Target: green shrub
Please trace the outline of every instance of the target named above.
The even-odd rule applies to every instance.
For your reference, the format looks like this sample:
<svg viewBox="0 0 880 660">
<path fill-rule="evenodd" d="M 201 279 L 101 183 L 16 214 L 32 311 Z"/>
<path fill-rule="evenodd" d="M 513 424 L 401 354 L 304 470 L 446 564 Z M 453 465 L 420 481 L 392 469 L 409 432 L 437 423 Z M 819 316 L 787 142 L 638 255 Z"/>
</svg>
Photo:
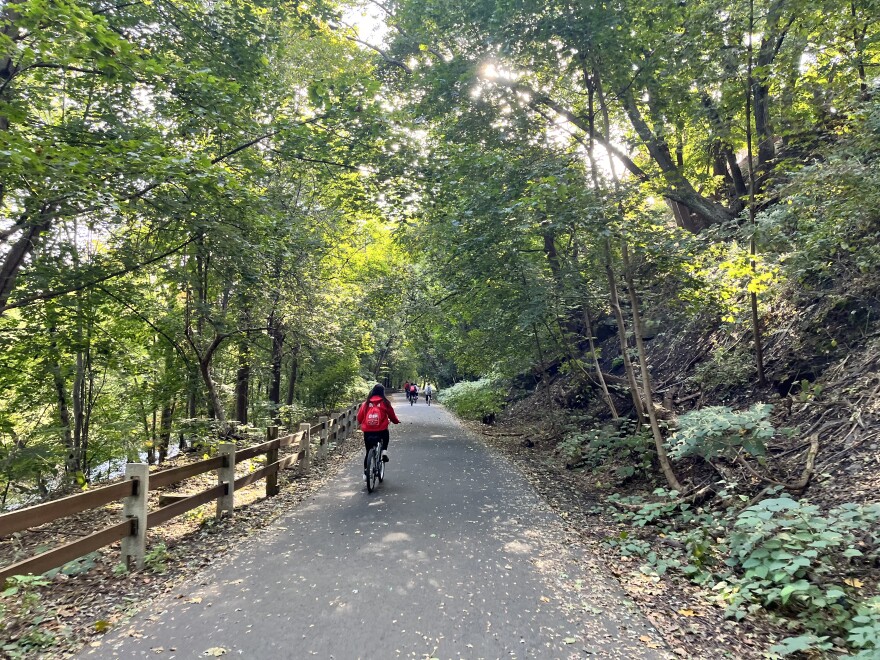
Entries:
<svg viewBox="0 0 880 660">
<path fill-rule="evenodd" d="M 24 657 L 57 643 L 56 634 L 41 629 L 41 624 L 54 619 L 53 613 L 45 610 L 38 589 L 49 584 L 48 580 L 42 576 L 13 576 L 6 581 L 5 587 L 0 593 L 0 636 L 4 641 L 0 655 L 10 658 Z"/>
<path fill-rule="evenodd" d="M 171 558 L 171 553 L 169 552 L 165 543 L 158 543 L 151 548 L 145 555 L 144 560 L 144 567 L 152 572 L 161 574 L 166 572 L 168 568 L 168 563 Z"/>
<path fill-rule="evenodd" d="M 817 506 L 782 497 L 764 500 L 739 513 L 728 541 L 730 558 L 727 562 L 735 571 L 715 588 L 728 603 L 729 612 L 740 619 L 755 605 L 780 610 L 797 619 L 810 634 L 786 639 L 777 651 L 783 653 L 812 649 L 821 650 L 829 637 L 845 637 L 851 649 L 880 653 L 880 599 L 860 601 L 857 587 L 861 584 L 856 578 L 846 576 L 855 573 L 853 564 L 875 559 L 878 552 L 878 534 L 876 526 L 880 518 L 880 505 L 861 506 L 854 504 L 841 505 L 822 515 Z"/>
<path fill-rule="evenodd" d="M 80 558 L 68 562 L 62 566 L 46 572 L 42 575 L 48 579 L 52 579 L 59 573 L 69 576 L 75 576 L 83 574 L 94 568 L 102 553 L 96 551 L 88 554 Z"/>
<path fill-rule="evenodd" d="M 880 555 L 880 505 L 843 504 L 824 513 L 807 501 L 796 501 L 788 497 L 771 497 L 738 512 L 732 505 L 723 510 L 704 510 L 678 498 L 678 493 L 657 488 L 653 495 L 660 500 L 650 502 L 638 497 L 613 498 L 627 506 L 612 510 L 615 518 L 631 527 L 605 542 L 623 554 L 644 557 L 643 572 L 656 575 L 675 569 L 709 590 L 727 607 L 727 615 L 738 620 L 758 611 L 767 611 L 796 633 L 769 650 L 782 656 L 804 651 L 822 651 L 845 645 L 860 659 L 880 657 L 880 597 L 866 598 L 860 590 L 871 588 L 862 582 Z M 664 542 L 650 546 L 635 537 L 640 527 L 653 526 L 652 538 L 661 535 Z M 730 502 L 738 499 L 722 489 L 717 498 Z"/>
<path fill-rule="evenodd" d="M 842 130 L 844 138 L 834 143 L 825 157 L 793 174 L 781 191 L 786 203 L 772 205 L 758 217 L 760 242 L 772 251 L 786 255 L 785 270 L 790 278 L 798 282 L 846 281 L 851 288 L 853 279 L 876 273 L 880 265 L 880 226 L 877 221 L 880 210 L 880 130 L 880 104 L 875 97 L 858 112 L 853 113 L 849 126 Z"/>
<path fill-rule="evenodd" d="M 596 470 L 612 463 L 617 464 L 616 477 L 620 480 L 625 480 L 641 472 L 651 472 L 656 453 L 649 429 L 644 427 L 637 432 L 634 420 L 621 419 L 598 428 L 582 431 L 579 427 L 579 420 L 575 419 L 565 433 L 562 440 L 557 446 L 558 451 L 572 462 L 581 462 L 585 468 Z"/>
<path fill-rule="evenodd" d="M 755 456 L 762 456 L 766 453 L 765 443 L 775 435 L 775 430 L 768 420 L 773 407 L 767 404 L 756 404 L 746 411 L 734 411 L 728 406 L 712 406 L 692 411 L 681 416 L 678 420 L 679 428 L 671 437 L 667 443 L 670 457 L 676 460 L 691 456 L 698 456 L 708 459 L 722 456 L 732 460 L 741 449 Z"/>
<path fill-rule="evenodd" d="M 354 392 L 363 390 L 363 379 L 360 374 L 360 362 L 356 352 L 352 351 L 328 352 L 320 356 L 309 371 L 302 377 L 299 390 L 306 403 L 322 410 L 334 409 L 349 402 Z"/>
<path fill-rule="evenodd" d="M 502 410 L 505 404 L 505 392 L 500 381 L 489 378 L 484 378 L 477 381 L 458 383 L 438 393 L 437 399 L 461 418 L 471 420 L 481 420 Z"/>
<path fill-rule="evenodd" d="M 847 641 L 851 647 L 862 650 L 858 656 L 872 657 L 867 654 L 877 654 L 880 649 L 880 597 L 875 597 L 857 605 L 856 614 L 851 620 L 851 626 L 848 632 Z"/>
<path fill-rule="evenodd" d="M 345 405 L 352 402 L 365 400 L 375 383 L 375 382 L 359 376 L 351 383 L 346 387 L 346 398 L 340 405 Z"/>
<path fill-rule="evenodd" d="M 865 544 L 856 534 L 857 530 L 870 529 L 880 518 L 880 505 L 862 507 L 854 504 L 847 504 L 833 509 L 823 516 L 817 506 L 782 497 L 764 500 L 744 510 L 738 516 L 728 542 L 732 564 L 744 570 L 734 601 L 748 600 L 752 592 L 759 592 L 761 600 L 765 606 L 777 604 L 785 607 L 793 597 L 801 607 L 806 603 L 819 608 L 832 607 L 847 597 L 843 586 L 833 584 L 843 581 L 841 569 L 847 566 L 850 559 L 862 557 L 864 553 L 857 546 Z"/>
<path fill-rule="evenodd" d="M 227 429 L 227 425 L 215 419 L 203 418 L 187 418 L 178 421 L 177 428 L 188 440 L 191 447 L 206 454 L 214 452 Z M 130 456 L 129 461 L 138 459 Z"/>
<path fill-rule="evenodd" d="M 295 428 L 301 423 L 309 420 L 318 416 L 320 412 L 316 408 L 308 406 L 295 400 L 291 405 L 282 405 L 277 408 L 277 415 L 288 424 L 290 428 Z M 271 416 L 265 415 L 265 425 L 271 424 Z M 261 434 L 265 434 L 265 429 L 262 425 L 259 430 Z"/>
<path fill-rule="evenodd" d="M 756 369 L 753 355 L 745 350 L 728 349 L 721 347 L 714 352 L 709 360 L 701 363 L 696 367 L 693 379 L 704 391 L 729 391 L 747 385 L 756 378 Z"/>
</svg>

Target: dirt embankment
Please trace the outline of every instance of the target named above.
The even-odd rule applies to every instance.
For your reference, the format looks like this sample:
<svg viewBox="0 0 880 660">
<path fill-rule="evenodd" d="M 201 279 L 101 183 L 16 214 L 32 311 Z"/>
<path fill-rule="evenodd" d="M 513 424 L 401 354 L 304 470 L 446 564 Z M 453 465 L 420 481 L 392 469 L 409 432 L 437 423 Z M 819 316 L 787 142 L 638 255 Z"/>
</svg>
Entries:
<svg viewBox="0 0 880 660">
<path fill-rule="evenodd" d="M 700 328 L 699 324 L 681 325 L 650 337 L 649 350 L 656 409 L 667 428 L 674 429 L 678 415 L 709 405 L 726 405 L 738 410 L 759 402 L 773 404 L 772 424 L 779 431 L 768 444 L 766 458 L 749 466 L 737 463 L 710 465 L 696 461 L 678 463 L 681 478 L 693 487 L 714 480 L 729 483 L 747 502 L 758 500 L 768 488 L 799 482 L 809 473 L 808 486 L 791 494 L 827 510 L 842 503 L 877 503 L 880 484 L 880 333 L 852 327 L 850 318 L 815 333 L 815 317 L 791 314 L 787 323 L 774 318 L 777 330 L 766 337 L 767 386 L 755 384 L 748 330 L 733 335 Z M 606 561 L 623 586 L 666 637 L 671 647 L 682 657 L 715 657 L 729 648 L 736 658 L 763 658 L 772 644 L 795 633 L 759 611 L 738 622 L 727 619 L 713 594 L 672 570 L 661 577 L 640 569 L 644 562 L 640 557 L 624 557 L 606 542 L 633 533 L 632 525 L 615 516 L 607 498 L 614 493 L 650 498 L 654 488 L 666 486 L 656 466 L 632 470 L 629 462 L 642 454 L 610 452 L 601 462 L 592 457 L 571 458 L 571 436 L 608 423 L 609 415 L 596 384 L 585 374 L 554 375 L 547 394 L 540 386 L 530 394 L 520 391 L 493 426 L 475 425 L 486 441 L 518 463 L 539 492 Z M 630 405 L 618 361 L 610 357 L 603 360 L 617 408 L 624 415 Z M 654 534 L 653 544 L 674 543 L 648 526 L 635 531 L 644 539 Z M 865 579 L 862 595 L 868 596 L 877 590 L 877 574 Z M 603 356 L 617 356 L 614 335 L 603 342 Z M 821 318 L 829 319 L 837 307 L 827 302 Z"/>
</svg>

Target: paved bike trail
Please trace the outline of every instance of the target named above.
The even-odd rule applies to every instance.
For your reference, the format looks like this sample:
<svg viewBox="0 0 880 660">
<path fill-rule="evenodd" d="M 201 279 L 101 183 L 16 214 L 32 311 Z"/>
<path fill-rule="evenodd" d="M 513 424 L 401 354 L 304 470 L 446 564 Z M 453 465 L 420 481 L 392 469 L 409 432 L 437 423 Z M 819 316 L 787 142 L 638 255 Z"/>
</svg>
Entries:
<svg viewBox="0 0 880 660">
<path fill-rule="evenodd" d="M 567 536 L 562 521 L 537 496 L 518 471 L 471 436 L 445 409 L 422 401 L 412 406 L 399 396 L 393 400 L 402 423 L 393 427 L 385 482 L 369 495 L 362 480 L 362 456 L 354 457 L 325 488 L 189 583 L 189 597 L 160 600 L 131 622 L 143 637 L 108 636 L 101 647 L 82 652 L 88 658 L 146 657 L 194 658 L 220 654 L 251 659 L 301 658 L 352 659 L 419 658 L 670 658 L 658 635 L 593 558 Z"/>
</svg>

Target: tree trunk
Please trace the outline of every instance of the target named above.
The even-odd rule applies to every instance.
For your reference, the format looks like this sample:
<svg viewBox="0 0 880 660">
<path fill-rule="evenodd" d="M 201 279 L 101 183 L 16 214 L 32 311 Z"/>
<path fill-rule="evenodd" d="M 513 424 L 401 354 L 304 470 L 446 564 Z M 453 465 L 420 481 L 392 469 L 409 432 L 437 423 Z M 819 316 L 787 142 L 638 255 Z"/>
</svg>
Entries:
<svg viewBox="0 0 880 660">
<path fill-rule="evenodd" d="M 766 75 L 756 79 L 753 88 L 754 116 L 755 131 L 758 139 L 757 151 L 758 161 L 758 170 L 763 173 L 772 163 L 775 157 L 775 145 L 773 132 L 771 124 L 769 84 L 766 80 Z"/>
<path fill-rule="evenodd" d="M 749 74 L 753 98 L 755 131 L 758 139 L 757 150 L 758 159 L 757 168 L 763 176 L 771 168 L 776 155 L 775 146 L 775 138 L 771 118 L 770 74 L 772 65 L 794 20 L 794 15 L 783 26 L 783 16 L 788 0 L 773 0 L 768 9 L 755 68 L 751 65 L 753 44 L 749 43 Z M 754 34 L 756 28 L 754 24 L 753 7 L 750 6 L 750 19 L 751 29 L 750 34 Z"/>
<path fill-rule="evenodd" d="M 54 326 L 47 329 L 52 340 L 50 344 L 50 351 L 48 357 L 49 370 L 52 375 L 58 406 L 58 412 L 62 436 L 62 441 L 66 451 L 65 470 L 66 474 L 75 474 L 79 469 L 76 452 L 74 448 L 70 410 L 66 389 L 67 385 L 61 371 L 58 356 L 58 346 L 55 337 L 57 330 Z"/>
<path fill-rule="evenodd" d="M 301 343 L 297 341 L 291 353 L 290 373 L 286 397 L 286 405 L 291 406 L 293 405 L 298 377 L 299 363 L 299 355 L 301 348 Z"/>
<path fill-rule="evenodd" d="M 25 260 L 34 250 L 41 235 L 49 229 L 52 223 L 48 216 L 41 213 L 39 218 L 25 226 L 22 234 L 14 244 L 10 246 L 4 257 L 0 271 L 0 313 L 5 312 L 6 305 L 14 289 L 18 273 Z"/>
<path fill-rule="evenodd" d="M 728 141 L 729 125 L 724 124 L 713 101 L 708 94 L 704 94 L 702 100 L 703 106 L 716 137 L 712 146 L 714 175 L 723 175 L 728 184 L 729 191 L 728 195 L 731 213 L 736 214 L 742 211 L 745 205 L 744 201 L 748 194 L 748 190 L 742 170 Z"/>
<path fill-rule="evenodd" d="M 547 413 L 552 415 L 552 400 L 550 390 L 549 376 L 544 355 L 538 335 L 537 326 L 533 323 L 533 333 L 540 364 L 542 376 L 541 385 L 545 398 L 545 404 Z"/>
<path fill-rule="evenodd" d="M 751 114 L 751 95 L 746 90 L 746 122 L 747 156 L 750 174 L 749 215 L 750 226 L 752 230 L 749 243 L 750 247 L 750 265 L 752 278 L 756 275 L 756 222 L 755 217 L 757 180 L 753 158 Z M 762 387 L 766 383 L 763 360 L 763 349 L 758 308 L 757 295 L 755 291 L 749 291 L 750 305 L 756 364 L 759 383 Z M 753 74 L 753 47 L 750 40 L 748 47 L 748 60 L 747 83 L 749 89 L 757 87 Z M 749 1 L 749 34 L 754 33 L 754 0 Z M 756 107 L 755 118 L 757 132 L 758 115 Z M 759 147 L 759 162 L 760 160 L 760 145 Z"/>
<path fill-rule="evenodd" d="M 609 290 L 611 306 L 617 324 L 619 341 L 626 379 L 630 390 L 635 412 L 640 422 L 643 418 L 645 411 L 635 376 L 633 366 L 628 353 L 628 341 L 626 335 L 626 328 L 622 311 L 620 304 L 616 279 L 613 268 L 610 243 L 606 237 L 605 246 L 605 267 Z"/>
<path fill-rule="evenodd" d="M 562 280 L 561 267 L 558 252 L 556 246 L 555 233 L 549 225 L 548 221 L 544 220 L 541 224 L 544 225 L 543 234 L 543 243 L 545 256 L 555 283 L 556 283 L 557 293 L 561 292 Z"/>
<path fill-rule="evenodd" d="M 73 450 L 76 454 L 77 472 L 81 471 L 82 467 L 81 462 L 83 425 L 84 415 L 84 403 L 83 398 L 85 378 L 85 362 L 83 352 L 80 348 L 76 355 L 75 373 L 72 392 L 73 408 Z"/>
<path fill-rule="evenodd" d="M 85 476 L 86 482 L 90 482 L 89 447 L 90 443 L 91 417 L 96 401 L 97 393 L 95 385 L 95 372 L 92 361 L 90 348 L 89 350 L 89 358 L 87 364 L 87 375 L 85 395 L 85 404 L 81 444 L 81 463 Z"/>
<path fill-rule="evenodd" d="M 608 407 L 613 419 L 618 419 L 619 415 L 609 391 L 602 371 L 595 342 L 591 316 L 589 312 L 589 301 L 584 301 L 584 321 L 587 332 L 590 350 L 593 363 L 604 399 Z"/>
<path fill-rule="evenodd" d="M 625 92 L 621 98 L 626 112 L 633 127 L 647 148 L 651 157 L 660 168 L 668 185 L 664 195 L 684 205 L 700 218 L 700 228 L 728 221 L 733 218 L 732 214 L 721 205 L 700 195 L 679 170 L 665 141 L 656 136 L 645 121 L 639 110 L 631 89 Z"/>
<path fill-rule="evenodd" d="M 200 373 L 206 390 L 208 407 L 208 416 L 222 423 L 226 421 L 224 409 L 215 383 L 211 373 L 210 361 L 210 356 L 199 362 Z"/>
<path fill-rule="evenodd" d="M 583 320 L 586 331 L 593 366 L 596 372 L 596 377 L 601 389 L 603 398 L 608 407 L 613 419 L 618 419 L 619 415 L 615 405 L 608 389 L 606 381 L 601 369 L 597 348 L 595 342 L 592 319 L 589 309 L 590 302 L 586 294 L 583 301 Z M 576 273 L 580 274 L 580 268 L 578 243 L 576 241 L 572 253 L 572 260 Z M 572 234 L 576 236 L 575 228 L 571 227 Z M 594 180 L 594 186 L 598 189 L 598 182 Z M 586 291 L 587 285 L 585 281 L 582 285 Z M 591 105 L 591 115 L 592 113 L 592 103 Z M 590 160 L 594 165 L 594 160 Z"/>
<path fill-rule="evenodd" d="M 657 418 L 653 403 L 653 393 L 647 361 L 642 332 L 638 298 L 636 293 L 627 244 L 623 239 L 621 246 L 624 276 L 626 281 L 633 320 L 633 329 L 639 360 L 643 387 L 645 395 L 645 405 L 652 431 L 659 463 L 662 471 L 670 487 L 682 493 L 683 488 L 676 476 L 664 445 L 664 439 Z"/>
<path fill-rule="evenodd" d="M 273 420 L 276 424 L 280 424 L 280 417 L 279 413 L 282 372 L 283 351 L 283 347 L 285 336 L 283 330 L 280 326 L 280 322 L 275 318 L 270 319 L 269 333 L 272 340 L 271 367 L 271 376 L 268 395 L 269 401 L 272 407 Z"/>
<path fill-rule="evenodd" d="M 612 311 L 616 319 L 619 343 L 627 382 L 629 387 L 637 419 L 641 424 L 642 418 L 642 405 L 631 362 L 629 358 L 625 324 L 620 306 L 616 279 L 613 268 L 610 240 L 606 238 L 604 242 L 604 252 L 605 268 Z M 606 133 L 610 130 L 610 122 L 608 110 L 598 73 L 594 70 L 591 80 L 589 99 L 590 121 L 591 127 L 595 122 L 594 100 L 597 95 L 603 122 L 603 128 Z M 594 188 L 598 194 L 600 188 L 598 175 L 594 153 L 594 145 L 591 139 L 588 151 L 591 167 L 591 171 Z M 608 152 L 612 176 L 617 185 L 617 176 L 612 154 Z M 604 378 L 599 367 L 598 359 L 596 359 L 597 368 L 604 384 Z M 612 402 L 608 393 L 608 401 Z M 590 344 L 593 350 L 592 338 Z"/>
<path fill-rule="evenodd" d="M 85 473 L 88 468 L 87 458 L 89 443 L 91 414 L 95 401 L 95 371 L 93 367 L 92 342 L 94 326 L 94 319 L 91 302 L 91 294 L 79 292 L 77 296 L 77 326 L 78 342 L 80 347 L 77 359 L 77 368 L 79 383 L 78 405 L 79 409 L 76 416 L 75 425 L 78 436 L 77 447 L 80 470 L 87 482 L 89 476 Z"/>
<path fill-rule="evenodd" d="M 18 23 L 20 15 L 16 8 L 17 2 L 8 2 L 0 14 L 0 35 L 14 43 L 19 41 L 21 37 L 20 30 Z M 0 88 L 5 88 L 16 73 L 18 68 L 11 55 L 12 49 L 7 47 L 0 56 Z M 5 196 L 7 184 L 7 173 L 0 173 L 0 203 L 1 205 Z M 5 132 L 9 130 L 10 123 L 7 115 L 0 113 L 0 131 Z M 1 314 L 9 293 L 2 294 L 4 287 L 0 286 L 0 312 Z M 0 102 L 4 102 L 8 99 L 0 97 Z"/>
<path fill-rule="evenodd" d="M 238 343 L 238 369 L 236 377 L 235 396 L 235 419 L 241 424 L 245 426 L 248 422 L 249 392 L 251 367 L 249 338 L 247 333 L 243 333 Z M 248 327 L 250 323 L 249 313 L 246 309 L 242 314 L 244 327 Z"/>
<path fill-rule="evenodd" d="M 159 427 L 158 442 L 158 463 L 163 463 L 167 458 L 171 435 L 173 418 L 175 407 L 175 402 L 173 401 L 164 405 L 161 412 Z"/>
<path fill-rule="evenodd" d="M 219 392 L 213 379 L 211 371 L 211 364 L 213 356 L 224 340 L 229 337 L 229 334 L 218 334 L 206 350 L 203 355 L 199 356 L 199 369 L 206 391 L 208 406 L 208 416 L 225 425 L 226 419 L 225 412 L 219 394 Z"/>
<path fill-rule="evenodd" d="M 189 362 L 187 363 L 186 386 L 186 419 L 193 419 L 197 416 L 198 408 L 199 372 L 196 366 Z M 186 288 L 184 312 L 184 335 L 193 351 L 198 355 L 192 340 L 193 330 L 192 310 L 193 306 L 193 295 L 192 288 L 189 284 Z M 186 433 L 180 432 L 178 438 L 178 449 L 183 452 L 187 447 L 188 439 Z M 192 261 L 192 257 L 186 256 L 186 265 L 188 269 Z"/>
<path fill-rule="evenodd" d="M 866 21 L 860 31 L 856 25 L 858 18 L 858 14 L 855 2 L 850 2 L 850 10 L 853 21 L 852 33 L 853 37 L 854 54 L 856 59 L 857 71 L 860 84 L 860 90 L 863 101 L 869 99 L 869 90 L 866 77 L 864 46 L 865 39 L 870 24 Z"/>
<path fill-rule="evenodd" d="M 187 408 L 187 416 L 190 420 L 198 416 L 198 375 L 193 372 L 188 375 Z"/>
</svg>

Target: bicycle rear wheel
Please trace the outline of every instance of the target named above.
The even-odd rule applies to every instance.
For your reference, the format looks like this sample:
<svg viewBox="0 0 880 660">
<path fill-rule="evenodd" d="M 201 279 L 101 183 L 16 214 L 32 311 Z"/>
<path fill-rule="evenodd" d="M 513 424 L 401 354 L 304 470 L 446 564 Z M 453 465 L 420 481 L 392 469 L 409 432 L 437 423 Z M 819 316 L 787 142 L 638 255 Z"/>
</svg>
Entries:
<svg viewBox="0 0 880 660">
<path fill-rule="evenodd" d="M 378 480 L 380 483 L 384 481 L 385 465 L 387 464 L 382 460 L 381 453 L 379 451 L 377 470 Z"/>
<path fill-rule="evenodd" d="M 376 459 L 379 452 L 376 446 L 369 450 L 367 458 L 366 482 L 367 484 L 368 493 L 371 493 L 374 489 L 376 485 L 377 474 L 375 468 Z"/>
</svg>

